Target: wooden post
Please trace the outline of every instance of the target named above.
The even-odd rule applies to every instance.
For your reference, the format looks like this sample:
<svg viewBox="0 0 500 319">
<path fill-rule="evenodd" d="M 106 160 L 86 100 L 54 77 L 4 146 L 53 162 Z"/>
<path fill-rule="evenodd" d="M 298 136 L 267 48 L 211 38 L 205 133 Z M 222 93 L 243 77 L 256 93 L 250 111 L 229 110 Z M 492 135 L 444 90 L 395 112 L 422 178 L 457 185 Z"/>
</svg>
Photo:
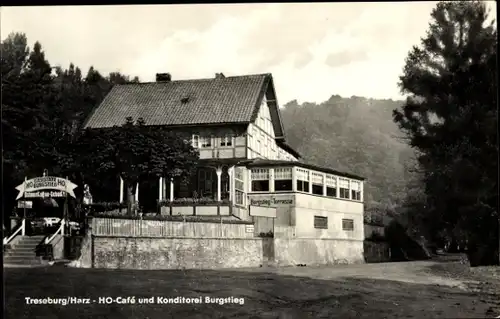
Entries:
<svg viewBox="0 0 500 319">
<path fill-rule="evenodd" d="M 274 180 L 275 182 L 274 175 L 274 168 L 270 168 L 268 172 L 269 172 L 269 179 L 268 177 L 269 185 L 269 192 L 274 192 L 275 190 L 275 185 Z"/>
<path fill-rule="evenodd" d="M 124 186 L 124 182 L 122 177 L 120 175 L 120 191 L 119 202 L 122 203 L 123 203 L 123 198 Z"/>
<path fill-rule="evenodd" d="M 25 236 L 26 234 L 26 197 L 25 192 L 24 190 L 23 197 L 23 218 L 21 228 L 22 226 L 22 236 Z M 24 189 L 25 189 L 27 178 L 25 175 L 24 185 Z"/>
<path fill-rule="evenodd" d="M 308 180 L 309 184 L 308 191 L 309 194 L 312 194 L 312 186 L 313 176 L 312 171 L 308 170 L 307 176 L 308 174 Z"/>
<path fill-rule="evenodd" d="M 339 177 L 337 176 L 335 176 L 336 182 L 336 197 L 339 198 L 340 198 L 340 192 L 339 181 Z"/>
<path fill-rule="evenodd" d="M 217 180 L 217 201 L 221 202 L 221 181 L 222 169 L 219 165 L 216 170 Z"/>
<path fill-rule="evenodd" d="M 135 202 L 137 203 L 139 200 L 139 182 L 137 182 L 135 196 Z"/>
<path fill-rule="evenodd" d="M 235 166 L 233 166 L 228 169 L 229 181 L 229 201 L 233 201 L 234 191 L 234 176 Z"/>
<path fill-rule="evenodd" d="M 163 177 L 160 177 L 159 180 L 159 201 L 163 200 Z"/>
<path fill-rule="evenodd" d="M 60 222 L 64 224 L 62 225 L 61 226 L 61 235 L 63 235 L 64 236 L 66 228 L 67 227 L 69 226 L 68 215 L 68 201 L 67 182 L 65 185 L 66 189 L 65 190 L 65 199 L 63 215 L 63 220 Z M 68 176 L 66 176 L 66 181 L 68 181 Z M 70 233 L 69 230 L 68 232 Z"/>
<path fill-rule="evenodd" d="M 170 178 L 170 201 L 171 203 L 174 199 L 174 185 L 173 178 Z"/>
<path fill-rule="evenodd" d="M 322 177 L 323 181 L 323 196 L 326 196 L 327 194 L 327 175 L 325 174 L 324 173 Z"/>
</svg>

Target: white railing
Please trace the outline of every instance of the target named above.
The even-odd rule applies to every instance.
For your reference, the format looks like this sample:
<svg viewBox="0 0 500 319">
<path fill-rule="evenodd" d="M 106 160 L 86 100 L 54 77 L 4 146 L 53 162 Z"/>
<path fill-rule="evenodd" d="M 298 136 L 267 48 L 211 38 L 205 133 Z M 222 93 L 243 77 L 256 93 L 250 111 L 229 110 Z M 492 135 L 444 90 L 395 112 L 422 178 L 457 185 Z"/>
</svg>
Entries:
<svg viewBox="0 0 500 319">
<path fill-rule="evenodd" d="M 64 235 L 65 220 L 63 219 L 62 218 L 60 226 L 56 232 L 50 237 L 46 237 L 45 240 L 45 244 L 49 244 L 59 233 L 62 235 Z"/>
<path fill-rule="evenodd" d="M 24 236 L 25 234 L 25 219 L 23 219 L 21 223 L 21 227 L 20 227 L 11 235 L 10 236 L 3 239 L 3 243 L 4 245 L 9 243 L 14 237 L 18 235 L 19 232 L 21 232 L 21 235 Z"/>
</svg>

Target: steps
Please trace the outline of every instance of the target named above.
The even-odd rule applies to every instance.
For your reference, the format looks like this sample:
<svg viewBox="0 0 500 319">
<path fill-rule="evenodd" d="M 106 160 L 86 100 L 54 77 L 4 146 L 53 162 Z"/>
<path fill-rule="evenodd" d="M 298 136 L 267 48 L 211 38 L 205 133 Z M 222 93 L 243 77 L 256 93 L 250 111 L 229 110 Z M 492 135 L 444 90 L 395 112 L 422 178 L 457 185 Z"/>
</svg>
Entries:
<svg viewBox="0 0 500 319">
<path fill-rule="evenodd" d="M 40 265 L 44 263 L 41 258 L 36 256 L 36 248 L 39 243 L 46 237 L 42 235 L 36 236 L 21 236 L 18 242 L 6 249 L 4 253 L 4 264 L 21 265 Z"/>
</svg>

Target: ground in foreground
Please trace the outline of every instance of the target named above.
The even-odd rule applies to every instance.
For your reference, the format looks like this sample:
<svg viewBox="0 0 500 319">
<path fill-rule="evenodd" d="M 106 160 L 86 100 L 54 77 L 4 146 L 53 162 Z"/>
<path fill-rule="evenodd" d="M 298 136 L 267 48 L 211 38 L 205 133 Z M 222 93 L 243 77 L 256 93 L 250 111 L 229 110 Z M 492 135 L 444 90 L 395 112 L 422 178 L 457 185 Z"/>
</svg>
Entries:
<svg viewBox="0 0 500 319">
<path fill-rule="evenodd" d="M 119 270 L 79 269 L 56 266 L 44 268 L 4 269 L 6 319 L 34 318 L 188 318 L 390 318 L 465 318 L 494 317 L 500 314 L 495 313 L 500 301 L 489 295 L 433 284 L 421 284 L 392 280 L 364 278 L 363 272 L 387 271 L 386 279 L 391 279 L 392 267 L 412 267 L 399 262 L 401 266 L 392 264 L 385 268 L 381 265 L 361 265 L 344 272 L 328 268 L 292 268 L 271 272 L 265 270 L 231 271 L 141 271 Z M 244 304 L 151 304 L 145 305 L 101 304 L 97 301 L 99 297 L 119 297 L 156 297 L 196 297 L 200 296 L 244 298 Z M 91 299 L 91 304 L 69 305 L 28 305 L 25 298 L 61 298 L 70 296 Z M 421 277 L 428 276 L 420 271 Z"/>
</svg>

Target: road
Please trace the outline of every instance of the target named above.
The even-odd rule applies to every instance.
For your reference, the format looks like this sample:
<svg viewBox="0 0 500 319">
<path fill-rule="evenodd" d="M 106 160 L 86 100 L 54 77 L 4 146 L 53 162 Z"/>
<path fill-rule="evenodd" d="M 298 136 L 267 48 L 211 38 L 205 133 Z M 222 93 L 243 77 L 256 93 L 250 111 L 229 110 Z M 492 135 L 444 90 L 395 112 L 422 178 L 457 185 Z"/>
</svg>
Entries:
<svg viewBox="0 0 500 319">
<path fill-rule="evenodd" d="M 499 286 L 489 286 L 489 291 L 483 290 L 485 278 L 464 275 L 452 270 L 450 276 L 445 269 L 464 269 L 456 263 L 419 262 L 354 265 L 341 265 L 333 267 L 298 267 L 265 269 L 211 270 L 146 271 L 69 268 L 62 266 L 40 268 L 4 269 L 6 318 L 20 319 L 25 318 L 127 318 L 150 319 L 179 318 L 194 319 L 215 318 L 276 319 L 343 318 L 494 318 L 500 314 Z M 243 298 L 244 304 L 227 303 L 223 304 L 151 304 L 145 305 L 101 304 L 97 303 L 74 305 L 26 305 L 26 298 L 60 298 L 69 296 L 96 300 L 100 297 L 134 297 L 139 298 L 178 297 L 195 298 L 200 297 Z"/>
</svg>

